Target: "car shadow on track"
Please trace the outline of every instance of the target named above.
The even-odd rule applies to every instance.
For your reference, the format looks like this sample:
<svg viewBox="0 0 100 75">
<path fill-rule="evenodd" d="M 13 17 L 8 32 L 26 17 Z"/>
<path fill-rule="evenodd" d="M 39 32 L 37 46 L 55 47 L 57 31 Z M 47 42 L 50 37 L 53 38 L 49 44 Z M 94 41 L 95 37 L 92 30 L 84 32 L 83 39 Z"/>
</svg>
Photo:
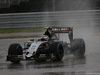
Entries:
<svg viewBox="0 0 100 75">
<path fill-rule="evenodd" d="M 82 65 L 81 66 L 86 64 L 86 57 L 85 56 L 82 58 L 76 58 L 72 56 L 69 56 L 63 59 L 64 60 L 57 62 L 59 61 L 53 61 L 55 62 L 51 61 L 43 61 L 39 62 L 41 61 L 37 62 L 33 60 L 31 60 L 23 61 L 17 64 L 13 63 L 7 64 L 7 68 L 10 69 L 39 69 L 43 68 L 41 69 L 48 68 L 65 68 L 72 67 L 72 68 L 78 65 Z"/>
</svg>

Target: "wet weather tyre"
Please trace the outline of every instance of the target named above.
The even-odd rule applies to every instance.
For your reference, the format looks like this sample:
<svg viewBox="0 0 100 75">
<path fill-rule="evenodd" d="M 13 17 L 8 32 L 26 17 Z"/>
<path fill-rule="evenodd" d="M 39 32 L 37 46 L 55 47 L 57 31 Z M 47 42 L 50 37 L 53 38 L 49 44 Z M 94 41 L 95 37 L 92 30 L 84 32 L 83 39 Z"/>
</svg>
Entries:
<svg viewBox="0 0 100 75">
<path fill-rule="evenodd" d="M 10 61 L 14 63 L 19 63 L 20 62 L 20 58 L 18 58 L 18 56 L 23 54 L 23 52 L 22 48 L 20 44 L 14 43 L 15 44 L 11 44 L 8 50 L 8 56 L 10 56 Z"/>
<path fill-rule="evenodd" d="M 71 43 L 71 47 L 73 55 L 77 57 L 83 57 L 85 53 L 85 43 L 83 39 L 74 39 Z"/>
<path fill-rule="evenodd" d="M 51 45 L 50 49 L 51 47 L 51 52 L 52 50 L 55 57 L 53 60 L 54 61 L 61 61 L 64 55 L 64 52 L 62 44 L 59 42 L 55 42 L 52 44 Z"/>
<path fill-rule="evenodd" d="M 41 60 L 39 60 L 40 54 L 36 54 L 34 57 L 35 61 L 37 61 L 37 62 Z"/>
</svg>

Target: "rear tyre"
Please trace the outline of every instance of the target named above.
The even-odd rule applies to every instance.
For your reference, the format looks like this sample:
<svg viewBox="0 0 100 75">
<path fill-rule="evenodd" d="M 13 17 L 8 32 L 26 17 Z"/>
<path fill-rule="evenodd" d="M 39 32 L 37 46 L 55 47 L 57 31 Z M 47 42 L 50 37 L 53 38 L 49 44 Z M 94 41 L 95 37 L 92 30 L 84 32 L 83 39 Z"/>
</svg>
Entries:
<svg viewBox="0 0 100 75">
<path fill-rule="evenodd" d="M 22 56 L 23 52 L 22 48 L 20 44 L 14 43 L 16 44 L 11 44 L 8 50 L 8 56 L 7 56 L 9 61 L 13 62 L 14 63 L 19 63 L 21 59 L 20 56 Z"/>
<path fill-rule="evenodd" d="M 81 57 L 83 57 L 85 53 L 85 43 L 83 39 L 74 39 L 71 43 L 71 48 L 74 56 Z"/>
<path fill-rule="evenodd" d="M 59 42 L 54 42 L 50 47 L 50 49 L 53 53 L 54 57 L 53 61 L 61 61 L 63 57 L 64 53 L 63 47 L 61 43 Z"/>
</svg>

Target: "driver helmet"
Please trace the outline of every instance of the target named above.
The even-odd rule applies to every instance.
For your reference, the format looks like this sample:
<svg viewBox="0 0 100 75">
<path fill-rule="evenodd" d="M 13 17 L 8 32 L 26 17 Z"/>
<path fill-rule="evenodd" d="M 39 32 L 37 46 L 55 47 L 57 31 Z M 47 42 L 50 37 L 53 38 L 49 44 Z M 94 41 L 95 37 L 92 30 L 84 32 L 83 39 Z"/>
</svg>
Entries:
<svg viewBox="0 0 100 75">
<path fill-rule="evenodd" d="M 48 36 L 47 35 L 43 35 L 44 40 L 45 39 L 48 39 Z"/>
</svg>

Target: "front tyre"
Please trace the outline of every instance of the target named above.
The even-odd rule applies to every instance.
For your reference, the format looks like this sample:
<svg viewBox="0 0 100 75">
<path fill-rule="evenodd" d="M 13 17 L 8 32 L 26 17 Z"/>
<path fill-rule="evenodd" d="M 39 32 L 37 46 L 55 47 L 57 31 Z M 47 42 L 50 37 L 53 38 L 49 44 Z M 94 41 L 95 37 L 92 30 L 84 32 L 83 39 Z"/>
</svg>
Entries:
<svg viewBox="0 0 100 75">
<path fill-rule="evenodd" d="M 23 57 L 23 52 L 22 48 L 20 44 L 14 43 L 15 44 L 11 44 L 8 50 L 7 61 L 10 61 L 14 63 L 19 63 L 20 61 Z"/>
<path fill-rule="evenodd" d="M 71 48 L 74 56 L 81 57 L 83 57 L 85 53 L 85 43 L 83 39 L 74 39 L 71 43 Z"/>
<path fill-rule="evenodd" d="M 50 49 L 53 53 L 54 57 L 53 61 L 61 61 L 63 57 L 64 53 L 63 47 L 61 43 L 59 42 L 53 42 L 55 43 L 51 44 Z"/>
</svg>

